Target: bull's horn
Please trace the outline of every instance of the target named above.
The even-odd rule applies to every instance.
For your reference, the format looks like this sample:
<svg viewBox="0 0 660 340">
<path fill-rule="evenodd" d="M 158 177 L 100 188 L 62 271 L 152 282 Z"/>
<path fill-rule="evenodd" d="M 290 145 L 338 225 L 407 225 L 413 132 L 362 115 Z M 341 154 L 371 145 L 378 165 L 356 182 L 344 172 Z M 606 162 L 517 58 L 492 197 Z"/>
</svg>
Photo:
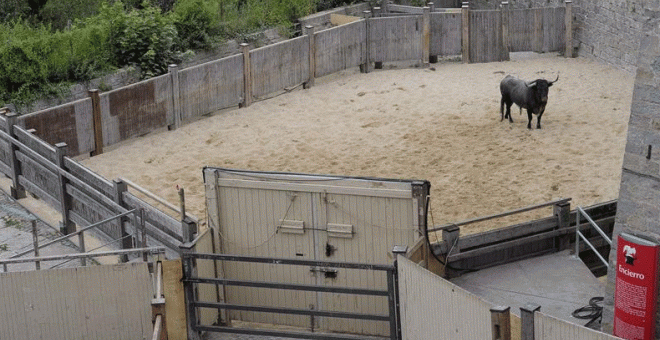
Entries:
<svg viewBox="0 0 660 340">
<path fill-rule="evenodd" d="M 550 83 L 548 84 L 552 84 L 558 81 L 559 77 L 559 72 L 555 81 L 548 82 Z"/>
<path fill-rule="evenodd" d="M 529 87 L 532 87 L 536 85 L 536 81 L 531 81 L 533 82 L 527 83 L 528 88 Z"/>
</svg>

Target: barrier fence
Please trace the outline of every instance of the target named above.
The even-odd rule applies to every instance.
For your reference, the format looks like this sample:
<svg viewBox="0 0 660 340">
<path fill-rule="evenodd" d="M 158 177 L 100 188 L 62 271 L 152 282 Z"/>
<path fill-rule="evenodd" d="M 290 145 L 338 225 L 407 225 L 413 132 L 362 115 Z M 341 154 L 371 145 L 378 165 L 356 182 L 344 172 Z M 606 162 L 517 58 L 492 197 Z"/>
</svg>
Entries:
<svg viewBox="0 0 660 340">
<path fill-rule="evenodd" d="M 383 63 L 410 60 L 425 64 L 436 61 L 440 57 L 462 55 L 463 62 L 483 62 L 507 60 L 509 51 L 535 51 L 540 52 L 563 51 L 569 57 L 572 44 L 572 4 L 569 0 L 564 7 L 511 10 L 507 2 L 503 2 L 499 10 L 472 10 L 466 5 L 461 9 L 391 5 L 363 12 L 360 20 L 320 31 L 308 26 L 304 36 L 251 50 L 248 45 L 243 45 L 243 53 L 181 70 L 173 64 L 167 74 L 104 93 L 92 90 L 89 98 L 17 117 L 16 123 L 30 130 L 49 144 L 66 143 L 68 156 L 103 153 L 103 148 L 163 128 L 173 129 L 184 123 L 218 110 L 239 106 L 247 106 L 274 93 L 286 91 L 301 85 L 312 86 L 315 78 L 358 66 L 366 73 Z"/>
</svg>

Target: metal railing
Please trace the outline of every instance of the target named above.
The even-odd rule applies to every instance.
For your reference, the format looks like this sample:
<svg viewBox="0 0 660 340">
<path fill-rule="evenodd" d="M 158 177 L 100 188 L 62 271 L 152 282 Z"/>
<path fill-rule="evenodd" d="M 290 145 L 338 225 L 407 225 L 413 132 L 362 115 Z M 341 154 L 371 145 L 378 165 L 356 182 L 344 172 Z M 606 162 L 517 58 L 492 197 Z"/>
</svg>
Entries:
<svg viewBox="0 0 660 340">
<path fill-rule="evenodd" d="M 598 233 L 603 237 L 610 246 L 612 245 L 612 241 L 581 207 L 576 207 L 576 233 L 575 252 L 575 256 L 579 258 L 579 246 L 580 238 L 584 241 L 604 264 L 609 269 L 609 264 L 600 254 L 593 244 L 589 241 L 585 235 L 580 232 L 580 222 L 581 216 L 584 216 L 591 226 L 595 228 Z"/>
<path fill-rule="evenodd" d="M 290 331 L 252 329 L 216 326 L 197 325 L 197 308 L 204 308 L 248 311 L 269 313 L 352 319 L 381 321 L 389 323 L 389 337 L 380 339 L 399 339 L 400 327 L 398 308 L 398 298 L 396 290 L 397 272 L 396 265 L 337 262 L 244 256 L 206 253 L 191 253 L 183 252 L 182 257 L 184 269 L 184 276 L 183 280 L 189 319 L 189 328 L 197 331 L 218 332 L 267 336 L 292 337 L 303 339 L 332 339 L 337 340 L 360 339 L 365 338 L 346 334 L 307 333 Z M 276 265 L 310 266 L 314 268 L 333 268 L 356 269 L 387 272 L 387 289 L 374 289 L 347 287 L 339 287 L 299 284 L 248 281 L 218 278 L 209 278 L 197 277 L 194 272 L 194 260 L 207 260 L 234 261 L 248 263 L 264 263 Z M 208 284 L 276 289 L 370 296 L 380 296 L 388 299 L 389 307 L 388 315 L 358 313 L 352 312 L 258 306 L 215 302 L 198 301 L 194 294 L 194 284 Z"/>
<path fill-rule="evenodd" d="M 120 219 L 132 214 L 134 223 L 136 227 L 134 234 L 130 234 L 112 242 L 120 241 L 126 237 L 133 236 L 138 242 L 138 233 L 141 234 L 139 238 L 139 244 L 144 261 L 148 260 L 146 256 L 150 253 L 149 249 L 156 249 L 154 248 L 147 248 L 147 239 L 144 221 L 144 213 L 142 209 L 133 209 L 123 213 L 113 216 L 52 240 L 39 245 L 36 224 L 36 219 L 31 220 L 34 243 L 33 247 L 13 255 L 6 260 L 0 260 L 4 272 L 8 272 L 7 264 L 34 262 L 37 270 L 41 270 L 40 263 L 43 261 L 66 260 L 80 259 L 83 266 L 86 266 L 86 258 L 114 255 L 120 255 L 127 259 L 128 254 L 133 254 L 139 252 L 135 249 L 122 252 L 115 252 L 111 254 L 107 252 L 87 253 L 85 248 L 84 239 L 84 232 L 110 222 L 116 219 Z M 44 257 L 39 257 L 39 250 L 56 243 L 67 240 L 79 234 L 81 254 L 71 255 L 72 254 Z M 32 252 L 36 255 L 32 258 L 19 258 L 22 256 Z M 142 223 L 138 223 L 138 215 L 140 222 Z"/>
</svg>

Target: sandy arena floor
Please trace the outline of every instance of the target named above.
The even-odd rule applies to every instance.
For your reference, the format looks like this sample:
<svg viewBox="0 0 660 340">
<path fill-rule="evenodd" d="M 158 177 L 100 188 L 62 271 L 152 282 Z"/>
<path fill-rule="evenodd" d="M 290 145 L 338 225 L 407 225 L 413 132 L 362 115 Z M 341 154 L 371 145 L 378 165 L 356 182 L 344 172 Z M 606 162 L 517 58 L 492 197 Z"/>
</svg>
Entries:
<svg viewBox="0 0 660 340">
<path fill-rule="evenodd" d="M 311 89 L 299 90 L 256 103 L 247 108 L 219 112 L 170 132 L 164 131 L 127 142 L 103 154 L 83 161 L 85 165 L 109 179 L 125 177 L 177 205 L 176 185 L 185 187 L 187 210 L 205 220 L 202 168 L 208 166 L 244 169 L 430 180 L 432 185 L 431 202 L 432 225 L 438 225 L 501 212 L 564 197 L 573 198 L 572 206 L 585 206 L 617 198 L 634 80 L 634 75 L 588 59 L 565 59 L 552 54 L 512 54 L 512 61 L 481 64 L 441 63 L 428 68 L 388 68 L 365 74 L 350 70 L 319 79 Z M 549 101 L 540 129 L 528 130 L 526 113 L 519 115 L 517 106 L 512 110 L 514 123 L 500 122 L 499 101 L 499 82 L 507 73 L 529 80 L 539 78 L 554 79 L 559 72 L 560 79 L 550 90 Z M 473 233 L 551 214 L 547 209 L 462 228 L 462 233 Z"/>
</svg>

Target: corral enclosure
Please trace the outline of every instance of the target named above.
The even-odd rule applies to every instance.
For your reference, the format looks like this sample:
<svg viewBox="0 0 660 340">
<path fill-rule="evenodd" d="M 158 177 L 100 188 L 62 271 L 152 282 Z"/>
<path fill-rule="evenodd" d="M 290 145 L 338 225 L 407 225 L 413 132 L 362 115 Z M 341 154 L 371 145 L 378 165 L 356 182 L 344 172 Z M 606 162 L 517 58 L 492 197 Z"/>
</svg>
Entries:
<svg viewBox="0 0 660 340">
<path fill-rule="evenodd" d="M 186 188 L 186 208 L 199 217 L 205 216 L 202 168 L 208 165 L 228 168 L 391 178 L 424 179 L 431 181 L 430 225 L 436 225 L 499 212 L 563 197 L 573 197 L 572 205 L 587 205 L 617 198 L 632 94 L 633 75 L 587 59 L 565 59 L 552 54 L 512 54 L 512 61 L 481 64 L 442 63 L 429 68 L 393 68 L 366 74 L 350 69 L 317 80 L 315 86 L 307 90 L 297 90 L 238 110 L 222 111 L 169 132 L 160 132 L 126 142 L 104 154 L 82 161 L 85 165 L 107 178 L 126 177 L 172 202 L 178 201 L 176 185 Z M 514 123 L 500 122 L 499 103 L 499 82 L 507 73 L 528 79 L 561 77 L 550 91 L 549 103 L 542 120 L 543 130 L 526 130 L 527 118 L 513 110 Z M 478 225 L 464 231 L 471 233 L 511 224 L 512 220 L 502 219 L 494 224 Z M 535 214 L 518 215 L 516 221 L 548 215 L 548 211 L 539 211 Z"/>
</svg>

